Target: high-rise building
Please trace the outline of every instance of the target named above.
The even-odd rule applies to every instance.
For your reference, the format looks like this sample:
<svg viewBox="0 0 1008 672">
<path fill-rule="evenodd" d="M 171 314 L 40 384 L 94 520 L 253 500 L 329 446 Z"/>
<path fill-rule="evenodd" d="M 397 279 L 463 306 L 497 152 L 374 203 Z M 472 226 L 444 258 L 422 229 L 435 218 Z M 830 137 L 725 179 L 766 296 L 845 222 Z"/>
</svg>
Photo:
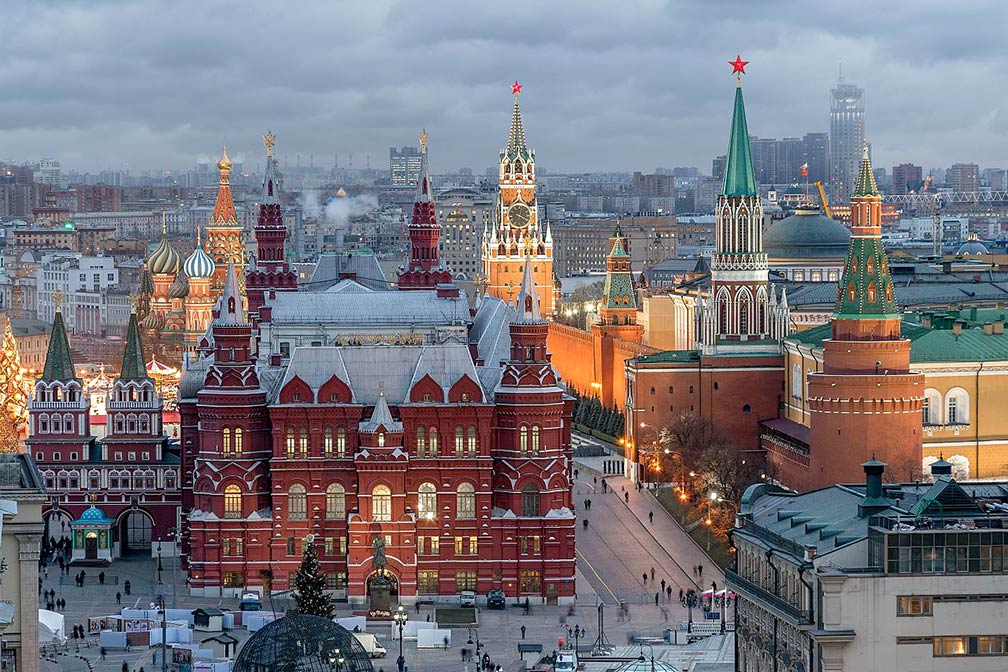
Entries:
<svg viewBox="0 0 1008 672">
<path fill-rule="evenodd" d="M 441 227 L 440 257 L 442 262 L 455 278 L 472 278 L 481 272 L 480 252 L 482 244 L 482 235 L 493 223 L 495 203 L 492 193 L 464 187 L 458 187 L 438 193 L 436 200 L 438 209 L 437 219 Z"/>
<path fill-rule="evenodd" d="M 994 168 L 989 169 L 985 169 L 986 179 L 987 183 L 992 190 L 1005 190 L 1008 185 L 1006 182 L 1006 172 L 1004 169 Z"/>
<path fill-rule="evenodd" d="M 752 154 L 752 163 L 755 174 L 756 185 L 772 185 L 778 183 L 777 172 L 778 141 L 773 138 L 760 138 L 752 137 L 749 142 Z"/>
<path fill-rule="evenodd" d="M 804 153 L 803 163 L 808 163 L 808 180 L 812 182 L 821 181 L 825 183 L 829 180 L 830 161 L 829 146 L 829 133 L 808 133 L 803 137 Z"/>
<path fill-rule="evenodd" d="M 727 155 L 721 155 L 714 158 L 712 162 L 712 177 L 719 182 L 723 179 Z"/>
<path fill-rule="evenodd" d="M 399 148 L 391 147 L 389 151 L 390 157 L 390 182 L 393 187 L 411 187 L 416 185 L 419 179 L 422 158 L 420 148 L 411 146 L 403 146 Z"/>
<path fill-rule="evenodd" d="M 61 162 L 54 159 L 42 159 L 39 164 L 36 174 L 37 181 L 57 189 L 60 185 L 61 175 Z"/>
<path fill-rule="evenodd" d="M 979 190 L 979 166 L 976 164 L 968 164 L 958 163 L 953 165 L 946 171 L 945 180 L 945 185 L 953 191 L 960 192 L 975 192 Z"/>
<path fill-rule="evenodd" d="M 891 193 L 896 194 L 906 194 L 914 192 L 919 192 L 922 186 L 922 167 L 909 163 L 903 163 L 893 167 L 892 172 L 892 186 Z"/>
<path fill-rule="evenodd" d="M 675 197 L 675 175 L 661 174 L 645 175 L 640 172 L 635 172 L 632 177 L 631 194 L 642 199 L 647 199 L 661 197 Z"/>
<path fill-rule="evenodd" d="M 864 90 L 851 83 L 844 82 L 842 76 L 831 93 L 830 128 L 830 152 L 831 168 L 830 183 L 832 188 L 834 201 L 845 202 L 849 200 L 858 171 L 865 134 Z"/>
<path fill-rule="evenodd" d="M 499 154 L 498 196 L 495 226 L 483 234 L 483 275 L 488 294 L 511 303 L 517 294 L 526 263 L 531 262 L 542 313 L 546 317 L 553 315 L 553 241 L 548 222 L 542 221 L 539 216 L 536 188 L 535 153 L 527 147 L 518 99 L 521 87 L 516 83 L 513 88 L 514 98 L 513 114 L 507 144 Z"/>
</svg>

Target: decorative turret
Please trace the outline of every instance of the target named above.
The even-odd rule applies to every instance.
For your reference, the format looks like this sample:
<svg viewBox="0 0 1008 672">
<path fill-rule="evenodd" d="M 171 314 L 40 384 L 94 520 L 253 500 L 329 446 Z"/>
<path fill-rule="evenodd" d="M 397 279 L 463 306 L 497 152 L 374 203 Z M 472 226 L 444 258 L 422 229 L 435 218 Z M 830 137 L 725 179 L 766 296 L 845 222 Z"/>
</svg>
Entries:
<svg viewBox="0 0 1008 672">
<path fill-rule="evenodd" d="M 530 262 L 526 261 L 524 265 L 523 277 L 520 290 L 516 302 L 516 307 L 519 321 L 530 323 L 539 323 L 543 322 L 541 312 L 539 294 L 536 290 L 535 281 L 532 274 L 532 268 Z"/>
<path fill-rule="evenodd" d="M 514 101 L 512 118 L 508 138 L 507 147 L 503 150 L 502 155 L 510 159 L 519 158 L 526 161 L 534 158 L 533 154 L 527 148 L 525 135 L 519 103 L 519 96 L 521 91 L 522 85 L 516 81 L 512 86 L 512 91 L 514 95 Z"/>
<path fill-rule="evenodd" d="M 202 227 L 197 228 L 197 243 L 195 249 L 186 260 L 183 267 L 186 276 L 191 279 L 207 279 L 213 276 L 215 269 L 214 261 L 206 253 L 203 249 L 201 238 Z"/>
<path fill-rule="evenodd" d="M 148 375 L 136 315 L 132 313 L 128 324 L 124 352 L 119 376 L 113 383 L 111 394 L 106 403 L 106 437 L 102 443 L 103 459 L 122 459 L 124 444 L 128 444 L 135 458 L 147 455 L 142 461 L 161 461 L 164 437 L 162 433 L 162 399 L 155 386 L 154 380 Z"/>
<path fill-rule="evenodd" d="M 636 323 L 636 298 L 631 267 L 631 257 L 627 252 L 619 221 L 610 240 L 610 249 L 607 259 L 607 272 L 601 305 L 599 311 L 602 323 L 615 325 Z"/>
<path fill-rule="evenodd" d="M 421 166 L 409 229 L 410 253 L 407 268 L 399 273 L 398 284 L 400 290 L 423 289 L 433 289 L 439 284 L 451 284 L 451 274 L 440 267 L 438 250 L 440 234 L 440 226 L 437 220 L 432 183 L 429 175 L 427 153 L 427 133 L 423 129 L 420 134 L 421 152 Z"/>
<path fill-rule="evenodd" d="M 45 364 L 41 380 L 49 382 L 68 382 L 73 380 L 80 381 L 76 373 L 72 359 L 70 348 L 64 325 L 61 309 L 60 301 L 58 300 L 48 347 Z"/>
<path fill-rule="evenodd" d="M 216 293 L 223 287 L 227 264 L 234 264 L 239 272 L 239 277 L 243 279 L 246 260 L 244 242 L 242 238 L 242 227 L 238 221 L 230 184 L 230 176 L 232 165 L 225 148 L 217 164 L 220 173 L 218 191 L 212 216 L 207 227 L 207 249 L 215 264 L 215 270 L 211 286 L 212 291 Z"/>
<path fill-rule="evenodd" d="M 141 381 L 149 379 L 146 369 L 146 361 L 144 355 L 135 313 L 131 313 L 126 335 L 125 346 L 119 378 L 124 381 Z"/>
</svg>

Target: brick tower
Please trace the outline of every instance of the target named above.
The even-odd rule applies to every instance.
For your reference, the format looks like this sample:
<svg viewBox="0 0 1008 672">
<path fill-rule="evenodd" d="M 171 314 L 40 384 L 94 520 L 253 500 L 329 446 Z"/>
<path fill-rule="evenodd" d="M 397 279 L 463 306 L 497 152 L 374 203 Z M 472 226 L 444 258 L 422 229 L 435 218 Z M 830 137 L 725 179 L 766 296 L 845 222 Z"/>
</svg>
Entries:
<svg viewBox="0 0 1008 672">
<path fill-rule="evenodd" d="M 439 284 L 451 284 L 451 274 L 440 265 L 438 250 L 440 235 L 440 226 L 437 219 L 427 161 L 427 135 L 425 130 L 420 133 L 421 153 L 421 169 L 409 227 L 410 253 L 407 267 L 399 269 L 398 286 L 400 290 L 433 289 Z"/>
<path fill-rule="evenodd" d="M 225 148 L 217 164 L 220 174 L 218 191 L 212 216 L 206 229 L 207 237 L 207 250 L 215 263 L 215 269 L 211 284 L 211 289 L 215 297 L 219 294 L 225 283 L 228 264 L 234 264 L 242 287 L 244 287 L 244 274 L 246 259 L 242 228 L 238 221 L 230 184 L 230 176 L 232 165 Z"/>
<path fill-rule="evenodd" d="M 832 337 L 823 341 L 823 372 L 809 375 L 808 399 L 810 411 L 810 477 L 816 484 L 858 481 L 861 465 L 873 455 L 891 466 L 886 472 L 905 482 L 919 475 L 921 465 L 924 374 L 910 373 L 910 341 L 902 337 L 900 313 L 881 236 L 881 198 L 876 185 L 866 146 L 852 200 L 852 236 L 832 321 Z"/>
<path fill-rule="evenodd" d="M 492 230 L 484 230 L 482 257 L 483 275 L 488 293 L 509 303 L 514 301 L 521 283 L 526 259 L 531 261 L 542 316 L 549 318 L 554 312 L 553 287 L 553 243 L 548 223 L 540 221 L 536 194 L 535 153 L 527 147 L 518 98 L 521 87 L 516 81 L 512 88 L 515 97 L 511 125 L 507 145 L 500 153 L 499 176 L 499 192 L 495 223 Z"/>
</svg>

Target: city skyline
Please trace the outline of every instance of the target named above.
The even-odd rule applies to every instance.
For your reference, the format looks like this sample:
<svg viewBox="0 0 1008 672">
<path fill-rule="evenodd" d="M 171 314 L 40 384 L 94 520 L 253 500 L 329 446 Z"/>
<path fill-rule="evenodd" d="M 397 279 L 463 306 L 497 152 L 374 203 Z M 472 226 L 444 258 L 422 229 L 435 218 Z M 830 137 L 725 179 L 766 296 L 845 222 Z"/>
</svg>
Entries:
<svg viewBox="0 0 1008 672">
<path fill-rule="evenodd" d="M 150 2 L 22 6 L 4 8 L 11 29 L 0 82 L 7 94 L 0 104 L 0 131 L 5 159 L 58 158 L 69 171 L 128 166 L 134 171 L 189 166 L 226 143 L 235 155 L 255 160 L 259 135 L 269 127 L 283 140 L 282 155 L 329 167 L 338 152 L 343 167 L 353 152 L 356 167 L 369 155 L 372 168 L 383 167 L 388 146 L 411 143 L 419 128 L 427 127 L 441 169 L 490 166 L 506 137 L 513 79 L 520 80 L 530 143 L 543 158 L 543 169 L 554 172 L 625 170 L 678 165 L 706 166 L 721 153 L 730 112 L 723 103 L 733 84 L 727 62 L 739 52 L 750 62 L 745 81 L 753 135 L 783 137 L 829 130 L 829 93 L 842 60 L 845 79 L 866 90 L 866 131 L 878 166 L 910 162 L 934 167 L 968 160 L 989 167 L 1002 159 L 1005 142 L 996 129 L 1004 95 L 989 84 L 1006 59 L 996 50 L 998 21 L 979 18 L 977 9 L 953 7 L 939 20 L 920 8 L 863 21 L 851 7 L 809 9 L 796 3 L 777 3 L 773 11 L 741 5 L 713 9 L 702 3 L 641 4 L 616 13 L 608 3 L 562 4 L 538 9 L 534 22 L 512 8 L 440 5 L 417 11 L 410 4 L 376 3 L 305 7 L 295 17 L 254 6 L 237 13 L 193 3 L 169 10 Z M 156 32 L 136 30 L 138 22 L 159 27 Z M 266 39 L 281 49 L 262 50 Z"/>
</svg>

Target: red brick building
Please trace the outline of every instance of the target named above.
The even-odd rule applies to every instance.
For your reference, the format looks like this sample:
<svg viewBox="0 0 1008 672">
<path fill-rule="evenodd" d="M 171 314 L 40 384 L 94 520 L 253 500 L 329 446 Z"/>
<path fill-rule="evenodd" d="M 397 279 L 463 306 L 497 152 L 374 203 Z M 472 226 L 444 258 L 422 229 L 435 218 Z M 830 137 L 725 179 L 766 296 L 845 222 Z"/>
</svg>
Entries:
<svg viewBox="0 0 1008 672">
<path fill-rule="evenodd" d="M 234 265 L 228 272 L 223 294 L 200 358 L 189 365 L 179 390 L 183 460 L 184 559 L 194 595 L 232 595 L 246 586 L 285 591 L 300 563 L 303 544 L 314 543 L 333 595 L 363 604 L 373 578 L 372 547 L 376 538 L 383 540 L 395 597 L 404 602 L 454 595 L 463 590 L 503 589 L 509 599 L 555 602 L 573 599 L 575 566 L 571 475 L 570 422 L 572 401 L 558 384 L 546 346 L 546 326 L 528 263 L 515 306 L 484 295 L 472 310 L 457 287 L 441 283 L 435 244 L 439 228 L 422 183 L 428 179 L 425 162 L 411 236 L 411 261 L 409 291 L 379 291 L 346 278 L 324 292 L 278 292 L 266 296 L 254 326 L 247 317 Z"/>
</svg>

